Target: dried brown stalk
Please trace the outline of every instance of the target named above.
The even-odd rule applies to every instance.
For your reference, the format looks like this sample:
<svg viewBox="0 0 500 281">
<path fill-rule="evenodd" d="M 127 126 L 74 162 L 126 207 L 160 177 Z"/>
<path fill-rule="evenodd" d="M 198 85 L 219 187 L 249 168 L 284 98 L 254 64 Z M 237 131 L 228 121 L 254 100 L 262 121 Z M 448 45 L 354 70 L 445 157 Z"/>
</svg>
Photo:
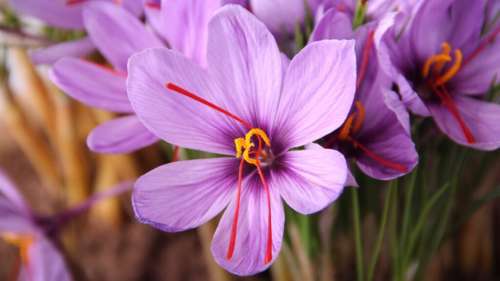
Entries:
<svg viewBox="0 0 500 281">
<path fill-rule="evenodd" d="M 75 105 L 73 101 L 64 96 L 55 89 L 51 89 L 55 98 L 57 118 L 57 143 L 59 155 L 64 176 L 64 183 L 66 190 L 68 203 L 70 206 L 80 202 L 86 199 L 89 193 L 90 182 L 89 169 L 84 149 L 86 149 L 83 143 L 80 142 L 76 128 L 78 127 L 75 111 Z"/>
<path fill-rule="evenodd" d="M 22 82 L 22 85 L 17 96 L 19 98 L 24 96 L 26 101 L 32 105 L 24 105 L 29 107 L 25 108 L 34 114 L 35 119 L 37 116 L 52 143 L 57 139 L 56 118 L 54 108 L 50 94 L 43 80 L 32 63 L 25 49 L 19 48 L 10 48 L 8 52 L 10 71 L 14 78 Z"/>
<path fill-rule="evenodd" d="M 60 181 L 56 163 L 52 157 L 49 145 L 44 141 L 44 137 L 33 126 L 26 117 L 23 111 L 15 99 L 13 99 L 13 95 L 9 86 L 5 81 L 0 81 L 0 110 L 3 115 L 2 117 L 6 124 L 10 133 L 23 151 L 26 156 L 32 164 L 43 183 L 45 187 L 48 187 L 52 196 L 57 196 L 59 192 Z"/>
<path fill-rule="evenodd" d="M 203 225 L 198 228 L 198 235 L 200 239 L 202 246 L 203 252 L 205 259 L 208 272 L 210 276 L 210 280 L 215 281 L 228 281 L 232 279 L 229 274 L 224 271 L 221 267 L 217 265 L 213 259 L 210 248 L 212 237 L 215 231 L 217 220 L 213 220 Z"/>
</svg>

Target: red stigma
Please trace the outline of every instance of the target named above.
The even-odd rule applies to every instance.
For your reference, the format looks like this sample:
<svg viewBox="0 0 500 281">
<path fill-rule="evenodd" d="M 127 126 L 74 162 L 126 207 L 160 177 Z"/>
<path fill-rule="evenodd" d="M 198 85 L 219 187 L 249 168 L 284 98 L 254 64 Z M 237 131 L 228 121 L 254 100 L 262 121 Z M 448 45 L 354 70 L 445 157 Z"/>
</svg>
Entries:
<svg viewBox="0 0 500 281">
<path fill-rule="evenodd" d="M 356 84 L 356 88 L 358 89 L 366 74 L 369 58 L 373 44 L 374 40 L 374 30 L 370 31 L 365 42 L 362 54 L 362 58 L 360 68 L 357 79 Z"/>
<path fill-rule="evenodd" d="M 444 86 L 441 86 L 441 91 L 436 87 L 433 89 L 440 99 L 443 106 L 447 108 L 447 109 L 458 123 L 467 141 L 467 143 L 471 144 L 475 143 L 475 139 L 470 129 L 465 122 L 462 117 L 455 103 L 449 94 Z"/>
<path fill-rule="evenodd" d="M 70 6 L 71 5 L 81 4 L 82 3 L 88 1 L 86 0 L 67 0 L 66 3 L 66 5 Z"/>
<path fill-rule="evenodd" d="M 152 2 L 148 2 L 144 4 L 146 5 L 145 6 L 152 9 L 160 10 L 161 8 L 161 4 L 159 3 Z"/>
<path fill-rule="evenodd" d="M 236 199 L 236 205 L 235 212 L 231 229 L 230 240 L 228 249 L 226 257 L 226 259 L 230 260 L 233 256 L 236 242 L 237 234 L 238 219 L 239 217 L 240 204 L 241 192 L 242 182 L 244 163 L 244 159 L 242 158 L 240 162 L 238 176 L 237 190 Z"/>
<path fill-rule="evenodd" d="M 260 164 L 256 165 L 259 176 L 264 188 L 264 190 L 266 193 L 267 200 L 268 216 L 268 224 L 267 241 L 265 255 L 264 260 L 264 264 L 268 264 L 272 259 L 272 224 L 271 203 L 270 192 L 269 187 L 266 181 L 260 165 L 258 165 Z"/>
<path fill-rule="evenodd" d="M 178 146 L 174 146 L 174 149 L 172 158 L 171 162 L 175 162 L 179 160 L 179 153 L 180 147 Z"/>
<path fill-rule="evenodd" d="M 99 64 L 95 62 L 89 60 L 83 59 L 83 61 L 84 61 L 95 66 L 112 74 L 116 76 L 122 77 L 125 78 L 127 77 L 127 73 L 114 69 L 112 67 L 105 65 Z"/>
<path fill-rule="evenodd" d="M 471 61 L 481 52 L 490 44 L 493 43 L 496 37 L 500 32 L 500 26 L 499 26 L 480 43 L 477 48 L 473 51 L 467 56 L 462 64 L 462 67 L 469 63 Z"/>
<path fill-rule="evenodd" d="M 184 96 L 188 97 L 213 109 L 219 112 L 224 114 L 229 117 L 237 121 L 249 129 L 253 128 L 252 127 L 249 123 L 245 121 L 241 118 L 218 106 L 195 94 L 173 83 L 168 83 L 166 84 L 166 88 Z"/>
<path fill-rule="evenodd" d="M 393 162 L 382 157 L 369 149 L 365 146 L 359 142 L 350 137 L 349 138 L 350 142 L 351 141 L 355 148 L 359 148 L 367 156 L 373 160 L 386 167 L 400 172 L 403 173 L 407 173 L 408 169 L 403 165 L 398 163 Z"/>
</svg>

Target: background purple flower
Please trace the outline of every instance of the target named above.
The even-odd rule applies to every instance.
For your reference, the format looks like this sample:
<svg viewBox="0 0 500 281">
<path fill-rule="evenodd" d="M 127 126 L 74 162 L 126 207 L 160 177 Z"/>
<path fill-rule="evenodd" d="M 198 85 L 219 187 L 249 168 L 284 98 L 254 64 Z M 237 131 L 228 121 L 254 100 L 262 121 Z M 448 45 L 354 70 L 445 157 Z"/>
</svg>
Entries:
<svg viewBox="0 0 500 281">
<path fill-rule="evenodd" d="M 101 2 L 94 0 L 10 0 L 9 2 L 16 11 L 23 14 L 38 18 L 47 24 L 59 28 L 80 30 L 84 28 L 84 22 L 82 14 L 85 7 L 92 2 Z M 82 39 L 60 43 L 44 48 L 32 51 L 32 58 L 36 64 L 52 64 L 60 58 L 68 56 L 77 57 L 81 57 L 90 53 L 95 49 L 91 42 L 87 37 Z M 142 14 L 142 5 L 141 0 L 105 0 L 105 1 L 114 3 L 123 7 L 138 16 Z"/>
<path fill-rule="evenodd" d="M 51 73 L 51 78 L 54 83 L 72 97 L 88 105 L 114 112 L 126 114 L 126 115 L 107 122 L 94 129 L 89 136 L 87 142 L 92 150 L 105 153 L 120 153 L 132 151 L 149 145 L 157 141 L 157 138 L 146 129 L 142 125 L 134 114 L 127 97 L 126 89 L 127 65 L 128 58 L 134 53 L 147 48 L 164 45 L 161 41 L 153 34 L 137 19 L 131 14 L 113 4 L 98 2 L 87 5 L 83 13 L 85 27 L 94 44 L 113 66 L 108 68 L 83 59 L 71 58 L 64 58 L 58 61 L 54 66 Z"/>
<path fill-rule="evenodd" d="M 39 227 L 33 219 L 31 210 L 17 190 L 14 184 L 0 171 L 0 239 L 19 248 L 19 254 L 21 260 L 19 274 L 17 280 L 30 281 L 49 281 L 56 280 L 61 281 L 72 280 L 63 258 L 51 241 L 45 235 L 44 230 Z"/>
<path fill-rule="evenodd" d="M 379 25 L 377 21 L 365 24 L 353 30 L 352 17 L 348 14 L 333 8 L 328 11 L 317 24 L 311 38 L 312 41 L 327 39 L 356 39 L 356 52 L 358 68 L 357 87 L 355 102 L 352 107 L 350 116 L 342 126 L 326 139 L 325 146 L 339 148 L 348 157 L 354 158 L 360 169 L 366 174 L 374 178 L 385 180 L 393 179 L 409 172 L 415 167 L 418 161 L 418 156 L 410 135 L 408 118 L 400 121 L 397 114 L 385 104 L 385 100 L 396 94 L 391 91 L 392 80 L 379 69 L 375 45 L 375 33 L 383 33 L 388 27 L 384 25 Z"/>
<path fill-rule="evenodd" d="M 424 1 L 414 8 L 413 15 L 403 33 L 394 30 L 388 34 L 385 43 L 388 49 L 388 56 L 382 51 L 382 67 L 397 83 L 402 101 L 415 113 L 425 116 L 432 116 L 438 127 L 455 142 L 478 149 L 491 150 L 500 147 L 500 108 L 498 104 L 486 102 L 484 95 L 500 72 L 500 41 L 496 38 L 500 30 L 498 23 L 482 34 L 483 24 L 485 20 L 484 10 L 486 1 L 445 0 L 447 1 Z"/>
<path fill-rule="evenodd" d="M 227 207 L 216 231 L 212 245 L 212 252 L 217 262 L 231 272 L 241 275 L 251 275 L 266 269 L 277 256 L 281 246 L 284 223 L 282 197 L 293 209 L 305 214 L 317 212 L 325 207 L 339 196 L 347 175 L 345 159 L 340 153 L 329 149 L 293 151 L 289 150 L 309 143 L 327 134 L 338 127 L 346 117 L 353 97 L 355 80 L 354 66 L 355 60 L 352 41 L 325 41 L 311 44 L 294 58 L 283 75 L 283 59 L 274 39 L 265 26 L 245 10 L 236 6 L 229 6 L 219 10 L 209 23 L 208 58 L 208 69 L 204 69 L 172 51 L 165 49 L 150 49 L 133 56 L 129 64 L 128 93 L 133 107 L 145 126 L 163 139 L 178 146 L 221 154 L 229 157 L 175 162 L 162 166 L 141 177 L 136 183 L 133 199 L 134 210 L 139 220 L 166 231 L 180 231 L 196 227 L 211 219 Z M 255 146 L 245 145 L 243 155 L 235 155 L 241 137 L 256 129 L 259 133 L 248 139 Z"/>
</svg>

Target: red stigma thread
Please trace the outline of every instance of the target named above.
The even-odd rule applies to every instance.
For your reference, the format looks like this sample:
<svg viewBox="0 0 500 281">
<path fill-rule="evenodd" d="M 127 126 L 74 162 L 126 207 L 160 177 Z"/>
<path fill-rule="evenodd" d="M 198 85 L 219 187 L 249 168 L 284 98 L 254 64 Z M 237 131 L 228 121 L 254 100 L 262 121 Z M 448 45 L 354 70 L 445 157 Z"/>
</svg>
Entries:
<svg viewBox="0 0 500 281">
<path fill-rule="evenodd" d="M 238 220 L 239 216 L 240 204 L 241 193 L 244 162 L 245 162 L 243 158 L 242 158 L 240 162 L 238 176 L 237 190 L 236 199 L 236 206 L 234 215 L 233 222 L 231 229 L 230 240 L 226 257 L 226 259 L 230 260 L 233 256 L 236 242 L 237 234 Z"/>
<path fill-rule="evenodd" d="M 499 26 L 480 43 L 476 49 L 467 56 L 462 64 L 462 67 L 469 63 L 471 61 L 481 52 L 490 44 L 493 43 L 496 37 L 500 32 L 500 26 Z"/>
<path fill-rule="evenodd" d="M 172 158 L 171 162 L 175 162 L 179 160 L 179 153 L 180 147 L 178 146 L 174 146 L 174 149 Z"/>
<path fill-rule="evenodd" d="M 127 73 L 114 69 L 112 67 L 105 65 L 99 64 L 95 62 L 88 60 L 84 59 L 82 60 L 90 64 L 108 72 L 116 76 L 122 77 L 125 78 L 127 77 Z"/>
<path fill-rule="evenodd" d="M 213 109 L 219 112 L 224 114 L 229 117 L 237 121 L 249 129 L 253 128 L 252 127 L 249 123 L 245 121 L 241 118 L 218 106 L 195 94 L 173 83 L 168 83 L 166 84 L 166 88 L 184 96 L 188 97 Z"/>
<path fill-rule="evenodd" d="M 86 0 L 67 0 L 66 3 L 66 5 L 71 6 L 69 5 L 74 5 L 82 3 L 88 1 Z"/>
<path fill-rule="evenodd" d="M 160 10 L 161 8 L 161 4 L 159 3 L 152 2 L 148 2 L 144 4 L 146 5 L 145 6 L 152 9 Z"/>
<path fill-rule="evenodd" d="M 454 118 L 459 124 L 464 135 L 467 141 L 467 143 L 471 144 L 475 143 L 475 139 L 470 129 L 465 122 L 462 117 L 455 103 L 449 94 L 444 86 L 440 86 L 441 91 L 436 87 L 434 87 L 434 91 L 439 97 L 443 106 L 447 108 Z"/>
<path fill-rule="evenodd" d="M 404 173 L 408 172 L 408 170 L 404 165 L 397 163 L 393 162 L 382 157 L 375 153 L 359 142 L 350 137 L 349 138 L 350 142 L 351 141 L 355 148 L 358 148 L 364 152 L 368 157 L 382 165 L 388 168 Z"/>
<path fill-rule="evenodd" d="M 264 260 L 264 264 L 268 264 L 272 259 L 272 224 L 271 203 L 270 192 L 269 187 L 266 181 L 263 173 L 259 163 L 256 165 L 259 176 L 265 190 L 267 199 L 268 217 L 268 225 L 267 242 L 265 255 Z"/>
<path fill-rule="evenodd" d="M 362 54 L 362 59 L 358 76 L 356 83 L 356 88 L 360 88 L 359 87 L 364 78 L 366 74 L 369 58 L 373 44 L 374 40 L 374 30 L 370 31 L 365 42 Z"/>
</svg>

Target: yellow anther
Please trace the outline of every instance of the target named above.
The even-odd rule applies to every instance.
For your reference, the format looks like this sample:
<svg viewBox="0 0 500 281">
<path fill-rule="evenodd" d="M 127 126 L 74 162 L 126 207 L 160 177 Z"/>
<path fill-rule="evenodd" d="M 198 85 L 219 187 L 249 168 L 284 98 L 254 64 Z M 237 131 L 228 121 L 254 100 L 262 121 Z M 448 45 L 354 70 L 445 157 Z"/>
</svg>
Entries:
<svg viewBox="0 0 500 281">
<path fill-rule="evenodd" d="M 267 146 L 271 146 L 270 140 L 269 139 L 267 135 L 262 129 L 256 128 L 252 128 L 245 136 L 245 143 L 247 147 L 251 142 L 252 137 L 255 136 L 259 136 L 264 142 Z"/>
<path fill-rule="evenodd" d="M 358 132 L 360 129 L 365 119 L 365 114 L 366 112 L 364 106 L 358 100 L 357 102 L 356 100 L 355 105 L 357 112 L 357 114 L 355 118 L 354 119 L 354 123 L 352 126 L 351 132 L 354 133 Z"/>
<path fill-rule="evenodd" d="M 462 52 L 458 49 L 457 48 L 454 52 L 454 62 L 452 66 L 441 76 L 437 78 L 435 83 L 438 87 L 439 86 L 444 84 L 453 78 L 459 70 L 461 66 L 463 57 Z"/>
<path fill-rule="evenodd" d="M 240 158 L 242 154 L 243 150 L 245 147 L 245 139 L 243 138 L 237 138 L 234 140 L 236 151 L 236 158 Z"/>
<path fill-rule="evenodd" d="M 243 153 L 243 157 L 246 162 L 250 164 L 256 165 L 258 164 L 258 160 L 254 158 L 251 158 L 249 154 L 250 154 L 251 148 L 255 146 L 253 145 L 255 144 L 251 143 L 250 144 L 245 150 Z"/>
<path fill-rule="evenodd" d="M 351 113 L 347 119 L 344 124 L 341 128 L 338 137 L 338 139 L 342 140 L 346 140 L 349 136 L 351 129 L 354 117 Z"/>
<path fill-rule="evenodd" d="M 449 55 L 443 54 L 437 54 L 439 55 L 434 55 L 427 59 L 422 69 L 422 76 L 426 79 L 429 75 L 430 70 L 432 65 L 436 63 L 443 64 L 446 62 L 447 62 L 451 61 L 451 57 Z"/>
<path fill-rule="evenodd" d="M 20 252 L 21 259 L 24 264 L 27 264 L 29 261 L 29 249 L 33 241 L 32 237 L 28 235 L 18 234 L 7 232 L 8 233 L 4 233 L 0 234 L 0 237 L 6 242 L 18 248 Z"/>
<path fill-rule="evenodd" d="M 444 42 L 441 46 L 442 50 L 441 54 L 445 55 L 450 56 L 451 48 L 450 44 L 448 42 Z M 445 61 L 443 61 L 435 63 L 434 68 L 435 73 L 440 73 L 446 63 Z"/>
<path fill-rule="evenodd" d="M 234 140 L 236 152 L 236 158 L 240 158 L 242 156 L 245 161 L 250 164 L 257 165 L 259 164 L 259 159 L 255 158 L 251 158 L 250 154 L 252 149 L 256 146 L 252 141 L 253 136 L 257 136 L 259 140 L 264 142 L 266 146 L 270 147 L 271 145 L 270 140 L 266 133 L 262 129 L 256 128 L 252 128 L 245 136 L 245 138 L 237 138 Z"/>
</svg>

